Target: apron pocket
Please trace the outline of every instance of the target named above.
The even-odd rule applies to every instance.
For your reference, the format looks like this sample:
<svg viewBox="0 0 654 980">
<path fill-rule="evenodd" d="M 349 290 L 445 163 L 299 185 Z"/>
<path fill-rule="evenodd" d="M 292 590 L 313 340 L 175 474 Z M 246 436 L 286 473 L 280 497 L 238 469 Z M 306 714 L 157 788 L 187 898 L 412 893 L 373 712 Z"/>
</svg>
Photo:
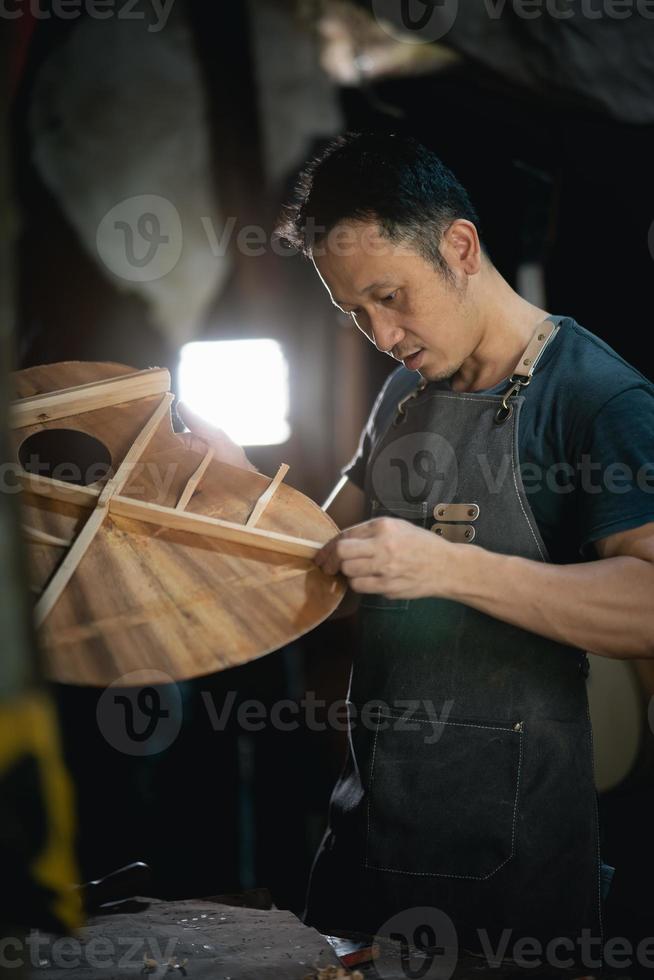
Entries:
<svg viewBox="0 0 654 980">
<path fill-rule="evenodd" d="M 523 722 L 509 723 L 449 719 L 441 723 L 435 718 L 409 718 L 391 710 L 379 711 L 372 750 L 367 798 L 367 830 L 366 863 L 367 869 L 425 876 L 441 876 L 481 880 L 490 877 L 510 860 L 514 854 L 524 731 Z"/>
<path fill-rule="evenodd" d="M 426 527 L 428 520 L 428 501 L 412 504 L 405 501 L 391 501 L 384 505 L 374 498 L 372 501 L 370 519 L 385 516 L 406 520 L 419 527 Z M 360 603 L 360 608 L 367 609 L 403 611 L 408 608 L 410 600 L 406 599 L 396 599 L 388 598 L 381 594 L 363 594 Z"/>
</svg>

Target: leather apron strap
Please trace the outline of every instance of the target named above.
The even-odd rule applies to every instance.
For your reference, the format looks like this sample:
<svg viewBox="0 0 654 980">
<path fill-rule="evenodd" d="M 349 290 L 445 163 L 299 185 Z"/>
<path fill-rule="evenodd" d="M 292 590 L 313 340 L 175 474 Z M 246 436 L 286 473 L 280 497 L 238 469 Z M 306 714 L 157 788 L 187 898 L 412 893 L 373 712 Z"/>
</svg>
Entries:
<svg viewBox="0 0 654 980">
<path fill-rule="evenodd" d="M 535 368 L 548 344 L 559 330 L 559 325 L 546 318 L 536 329 L 529 343 L 519 359 L 509 380 L 510 384 L 494 417 L 494 422 L 499 425 L 507 421 L 513 413 L 513 404 L 510 400 L 529 384 Z"/>
<path fill-rule="evenodd" d="M 547 318 L 537 326 L 529 343 L 518 360 L 509 380 L 509 387 L 505 393 L 500 406 L 494 418 L 494 422 L 499 425 L 507 421 L 511 416 L 513 412 L 512 396 L 516 395 L 529 384 L 533 373 L 546 347 L 558 332 L 560 325 Z M 394 422 L 395 426 L 403 420 L 407 403 L 418 396 L 429 384 L 428 379 L 422 377 L 415 389 L 401 399 L 397 407 L 397 414 Z"/>
</svg>

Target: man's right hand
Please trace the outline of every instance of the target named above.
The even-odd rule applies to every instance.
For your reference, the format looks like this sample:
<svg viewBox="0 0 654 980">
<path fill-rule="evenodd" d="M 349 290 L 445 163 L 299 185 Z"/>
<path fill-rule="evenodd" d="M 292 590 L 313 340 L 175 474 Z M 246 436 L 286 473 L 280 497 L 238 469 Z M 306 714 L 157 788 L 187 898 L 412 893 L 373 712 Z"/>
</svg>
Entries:
<svg viewBox="0 0 654 980">
<path fill-rule="evenodd" d="M 178 403 L 176 410 L 178 416 L 191 432 L 192 438 L 188 447 L 203 452 L 203 444 L 214 450 L 214 457 L 217 461 L 226 463 L 236 467 L 258 472 L 256 468 L 248 459 L 242 447 L 237 444 L 222 430 L 212 425 L 192 411 L 185 403 Z"/>
</svg>

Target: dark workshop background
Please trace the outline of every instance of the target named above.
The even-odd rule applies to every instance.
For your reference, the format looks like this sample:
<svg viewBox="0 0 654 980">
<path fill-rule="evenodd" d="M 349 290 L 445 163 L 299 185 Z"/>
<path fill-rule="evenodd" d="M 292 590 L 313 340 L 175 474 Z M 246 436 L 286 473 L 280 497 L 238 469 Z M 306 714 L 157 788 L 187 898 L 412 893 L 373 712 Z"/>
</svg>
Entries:
<svg viewBox="0 0 654 980">
<path fill-rule="evenodd" d="M 480 30 L 475 6 L 461 2 L 457 26 L 435 44 L 409 45 L 381 31 L 366 6 L 326 0 L 226 2 L 175 0 L 164 26 L 142 2 L 143 19 L 23 16 L 13 23 L 11 144 L 17 235 L 14 344 L 18 368 L 66 359 L 111 360 L 141 368 L 164 364 L 176 375 L 180 348 L 188 341 L 272 337 L 283 346 L 290 374 L 290 439 L 282 446 L 249 447 L 248 455 L 263 472 L 272 473 L 282 459 L 291 465 L 289 482 L 321 503 L 355 448 L 361 426 L 384 377 L 393 366 L 336 314 L 309 263 L 264 249 L 262 256 L 245 255 L 235 244 L 238 228 L 260 224 L 269 234 L 301 163 L 332 136 L 347 129 L 378 129 L 413 134 L 439 153 L 468 187 L 481 215 L 482 230 L 491 256 L 505 277 L 525 295 L 578 320 L 650 376 L 654 161 L 651 48 L 628 21 L 586 22 L 576 41 L 534 23 L 504 17 Z M 352 652 L 348 620 L 329 622 L 296 644 L 247 666 L 180 686 L 185 720 L 172 747 L 148 758 L 127 757 L 108 745 L 95 723 L 99 691 L 55 685 L 67 759 L 78 793 L 80 878 L 97 879 L 135 860 L 152 868 L 151 892 L 162 897 L 202 897 L 260 886 L 269 889 L 276 904 L 301 913 L 310 863 L 324 828 L 330 791 L 342 763 L 343 735 L 337 732 L 213 730 L 205 698 L 219 706 L 230 691 L 271 704 L 280 698 L 300 699 L 307 690 L 328 701 L 344 697 Z M 593 681 L 604 861 L 616 866 L 616 929 L 642 907 L 654 879 L 652 761 L 647 707 L 654 690 L 652 664 L 596 663 Z M 185 233 L 182 257 L 170 274 L 152 282 L 125 282 L 111 272 L 96 246 L 97 222 L 118 201 L 140 194 L 160 194 L 175 204 Z M 213 254 L 205 219 L 218 231 L 233 217 L 236 229 L 224 254 Z M 250 398 L 265 413 L 260 391 L 251 387 Z"/>
</svg>

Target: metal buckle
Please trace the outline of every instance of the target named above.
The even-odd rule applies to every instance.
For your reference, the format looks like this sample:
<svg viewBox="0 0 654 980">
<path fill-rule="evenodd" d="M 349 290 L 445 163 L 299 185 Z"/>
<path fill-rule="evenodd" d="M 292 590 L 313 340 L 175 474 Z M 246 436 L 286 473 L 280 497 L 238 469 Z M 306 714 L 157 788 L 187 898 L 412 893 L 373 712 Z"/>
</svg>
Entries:
<svg viewBox="0 0 654 980">
<path fill-rule="evenodd" d="M 405 404 L 414 397 L 415 393 L 413 392 L 401 399 L 397 407 L 397 413 L 393 423 L 395 425 L 397 425 L 405 419 L 406 415 Z"/>
<path fill-rule="evenodd" d="M 495 424 L 500 425 L 507 421 L 513 415 L 513 405 L 510 400 L 522 387 L 526 387 L 530 382 L 533 373 L 547 345 L 559 330 L 559 325 L 547 319 L 535 331 L 527 347 L 521 356 L 510 378 L 511 387 L 504 395 L 500 406 L 495 414 L 494 419 Z"/>
<path fill-rule="evenodd" d="M 495 414 L 493 421 L 497 425 L 503 424 L 513 415 L 513 402 L 508 401 L 521 390 L 520 389 L 529 385 L 531 378 L 526 376 L 517 378 L 513 374 L 509 380 L 511 386 L 504 395 L 500 406 Z"/>
<path fill-rule="evenodd" d="M 420 394 L 424 390 L 428 383 L 427 379 L 421 379 L 421 380 L 416 388 L 402 399 L 398 403 L 396 416 L 393 422 L 395 426 L 401 423 L 406 417 L 406 410 L 405 405 Z"/>
</svg>

